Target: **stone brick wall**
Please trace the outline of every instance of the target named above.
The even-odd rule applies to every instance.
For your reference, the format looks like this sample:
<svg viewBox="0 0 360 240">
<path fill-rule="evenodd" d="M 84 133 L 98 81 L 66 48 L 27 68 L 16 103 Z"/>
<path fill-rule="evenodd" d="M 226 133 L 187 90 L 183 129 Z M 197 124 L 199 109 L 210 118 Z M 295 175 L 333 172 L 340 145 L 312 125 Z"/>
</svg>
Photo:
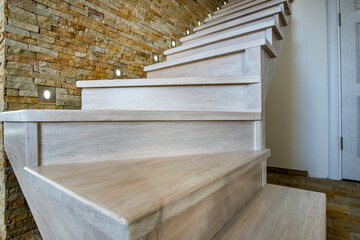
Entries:
<svg viewBox="0 0 360 240">
<path fill-rule="evenodd" d="M 0 103 L 0 110 L 5 111 L 23 109 L 79 109 L 81 105 L 81 91 L 77 89 L 75 84 L 77 80 L 92 79 L 113 79 L 113 66 L 123 66 L 125 78 L 134 78 L 145 77 L 143 67 L 152 63 L 152 53 L 159 53 L 161 61 L 163 51 L 171 47 L 171 38 L 179 42 L 179 38 L 184 36 L 186 29 L 191 29 L 197 25 L 198 20 L 202 21 L 222 3 L 218 0 L 65 0 L 0 0 L 1 4 L 0 18 L 1 22 L 0 71 L 1 86 Z M 2 143 L 0 155 L 1 163 L 0 230 L 2 239 L 29 239 L 36 235 L 36 225 L 28 208 L 9 163 L 4 155 Z M 56 103 L 39 103 L 37 89 L 39 85 L 56 87 Z M 1 131 L 0 135 L 1 139 L 3 135 Z"/>
</svg>

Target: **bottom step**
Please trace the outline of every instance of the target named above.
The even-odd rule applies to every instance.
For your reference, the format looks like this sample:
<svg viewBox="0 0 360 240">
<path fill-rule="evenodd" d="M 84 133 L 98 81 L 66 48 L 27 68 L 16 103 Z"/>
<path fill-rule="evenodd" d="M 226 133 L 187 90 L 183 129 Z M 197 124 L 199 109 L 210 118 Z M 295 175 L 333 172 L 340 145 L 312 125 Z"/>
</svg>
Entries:
<svg viewBox="0 0 360 240">
<path fill-rule="evenodd" d="M 252 200 L 239 211 L 212 240 L 232 240 L 249 239 L 253 240 L 274 239 L 279 240 L 284 239 L 316 239 L 318 240 L 326 238 L 326 198 L 325 194 L 267 184 Z"/>
</svg>

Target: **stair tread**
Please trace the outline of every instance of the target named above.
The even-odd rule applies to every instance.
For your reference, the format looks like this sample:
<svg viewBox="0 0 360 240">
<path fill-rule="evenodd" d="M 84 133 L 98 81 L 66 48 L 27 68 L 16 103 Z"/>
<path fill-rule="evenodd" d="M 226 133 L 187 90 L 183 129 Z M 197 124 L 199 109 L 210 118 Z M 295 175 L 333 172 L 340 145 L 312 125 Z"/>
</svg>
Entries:
<svg viewBox="0 0 360 240">
<path fill-rule="evenodd" d="M 216 10 L 214 14 L 217 14 L 232 8 L 235 6 L 238 6 L 243 5 L 254 1 L 256 0 L 242 0 L 240 1 L 235 1 L 229 2 L 225 5 L 222 5 L 221 9 L 217 11 Z"/>
<path fill-rule="evenodd" d="M 222 31 L 229 29 L 233 27 L 238 27 L 245 24 L 255 21 L 261 21 L 257 23 L 254 24 L 261 24 L 264 20 L 266 21 L 270 20 L 271 21 L 270 17 L 271 17 L 277 14 L 280 14 L 282 20 L 286 19 L 283 10 L 279 7 L 274 7 L 258 14 L 251 15 L 245 16 L 241 16 L 238 18 L 232 19 L 228 21 L 217 24 L 217 23 L 213 25 L 207 25 L 207 27 L 205 23 L 206 28 L 200 29 L 198 29 L 203 31 L 198 31 L 191 35 L 182 38 L 179 40 L 185 44 L 190 44 L 186 42 L 208 35 L 209 38 L 215 34 L 213 33 L 217 33 L 218 35 L 222 35 Z M 246 26 L 243 28 L 248 27 L 252 27 L 250 26 Z"/>
<path fill-rule="evenodd" d="M 288 0 L 258 0 L 260 1 L 253 2 L 251 3 L 255 5 L 247 6 L 240 6 L 236 8 L 231 9 L 225 12 L 217 14 L 209 18 L 205 19 L 206 23 L 214 21 L 221 21 L 224 19 L 222 18 L 226 19 L 225 17 L 229 15 L 236 16 L 240 13 L 241 14 L 245 15 L 253 13 L 258 12 L 267 8 L 278 5 L 284 3 L 287 10 L 289 10 Z"/>
<path fill-rule="evenodd" d="M 225 47 L 196 54 L 189 56 L 184 57 L 156 64 L 145 67 L 144 70 L 147 72 L 156 70 L 166 68 L 173 66 L 184 64 L 201 60 L 228 54 L 245 50 L 245 49 L 257 46 L 267 46 L 272 45 L 264 38 L 261 38 L 257 39 L 245 42 L 235 45 Z M 277 56 L 277 52 L 272 52 L 274 53 L 269 53 L 272 57 Z M 274 50 L 273 48 L 269 47 L 269 49 Z"/>
<path fill-rule="evenodd" d="M 268 184 L 239 211 L 213 239 L 214 240 L 259 239 L 267 239 L 270 235 L 272 239 L 326 239 L 326 194 Z"/>
<path fill-rule="evenodd" d="M 43 191 L 60 201 L 72 202 L 76 207 L 98 209 L 104 218 L 108 217 L 117 220 L 121 223 L 129 226 L 129 231 L 137 231 L 129 225 L 136 223 L 141 219 L 141 223 L 139 227 L 156 222 L 154 229 L 160 223 L 192 206 L 231 181 L 239 169 L 255 161 L 260 163 L 264 158 L 270 156 L 270 149 L 252 150 L 232 152 L 153 158 L 138 160 L 127 160 L 102 162 L 63 164 L 25 168 L 26 179 Z"/>
<path fill-rule="evenodd" d="M 252 13 L 244 16 L 240 13 L 235 13 L 231 15 L 225 17 L 221 19 L 215 20 L 194 28 L 194 30 L 196 33 L 215 26 L 226 23 L 230 22 L 230 21 L 235 23 L 240 21 L 237 19 L 243 19 L 244 23 L 252 21 L 260 20 L 260 19 L 275 15 L 280 13 L 283 14 L 282 19 L 284 19 L 285 13 L 281 7 L 276 5 L 270 8 L 265 9 L 259 12 Z M 222 25 L 225 26 L 227 25 Z"/>
<path fill-rule="evenodd" d="M 164 54 L 167 55 L 174 54 L 180 52 L 181 52 L 206 45 L 207 45 L 232 38 L 245 35 L 250 34 L 256 31 L 264 30 L 268 28 L 272 28 L 276 29 L 277 35 L 278 35 L 280 40 L 283 39 L 283 34 L 279 27 L 274 19 L 270 19 L 270 20 L 263 22 L 258 23 L 251 26 L 246 26 L 242 28 L 232 31 L 207 37 L 207 38 L 202 39 L 193 41 L 193 42 L 171 49 L 165 51 Z"/>
<path fill-rule="evenodd" d="M 215 15 L 226 11 L 235 7 L 237 7 L 243 5 L 248 4 L 256 0 L 243 0 L 245 1 L 240 1 L 230 2 L 225 5 L 222 6 L 220 10 L 214 12 Z"/>
<path fill-rule="evenodd" d="M 155 78 L 135 79 L 131 79 L 127 80 L 125 79 L 105 80 L 77 81 L 77 87 L 82 88 L 100 88 L 123 87 L 146 87 L 159 86 L 157 87 L 166 86 L 177 86 L 186 85 L 184 86 L 193 85 L 223 85 L 244 84 L 259 83 L 261 79 L 260 75 L 255 76 L 233 76 L 211 77 L 199 77 L 177 78 Z"/>
<path fill-rule="evenodd" d="M 0 121 L 9 122 L 100 122 L 145 121 L 236 121 L 261 120 L 261 112 L 240 112 L 218 111 L 160 111 L 138 110 L 18 110 L 20 111 L 4 112 L 0 114 Z"/>
</svg>

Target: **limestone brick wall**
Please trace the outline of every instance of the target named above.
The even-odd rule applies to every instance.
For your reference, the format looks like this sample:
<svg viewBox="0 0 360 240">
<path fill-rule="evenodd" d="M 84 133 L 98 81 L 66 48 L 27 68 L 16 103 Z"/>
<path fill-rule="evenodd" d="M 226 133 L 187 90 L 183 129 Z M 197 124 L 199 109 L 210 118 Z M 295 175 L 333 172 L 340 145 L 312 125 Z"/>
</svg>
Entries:
<svg viewBox="0 0 360 240">
<path fill-rule="evenodd" d="M 1 84 L 0 105 L 0 111 L 6 111 L 22 109 L 79 109 L 81 105 L 81 91 L 77 89 L 75 84 L 77 80 L 106 79 L 113 79 L 113 66 L 121 66 L 124 70 L 124 78 L 131 78 L 146 77 L 143 68 L 153 62 L 152 53 L 160 53 L 160 59 L 164 60 L 162 55 L 164 50 L 171 47 L 171 38 L 179 42 L 179 38 L 184 36 L 186 29 L 191 29 L 196 26 L 198 21 L 203 21 L 209 13 L 213 13 L 222 1 L 216 0 L 63 0 L 0 0 L 1 4 L 0 21 L 1 26 L 0 60 L 1 64 L 0 73 Z M 34 239 L 38 236 L 35 223 L 17 182 L 14 174 L 3 150 L 3 135 L 1 130 L 1 148 L 0 157 L 1 161 L 0 198 L 0 230 L 2 239 Z M 38 99 L 38 86 L 56 87 L 56 103 L 41 103 Z"/>
</svg>

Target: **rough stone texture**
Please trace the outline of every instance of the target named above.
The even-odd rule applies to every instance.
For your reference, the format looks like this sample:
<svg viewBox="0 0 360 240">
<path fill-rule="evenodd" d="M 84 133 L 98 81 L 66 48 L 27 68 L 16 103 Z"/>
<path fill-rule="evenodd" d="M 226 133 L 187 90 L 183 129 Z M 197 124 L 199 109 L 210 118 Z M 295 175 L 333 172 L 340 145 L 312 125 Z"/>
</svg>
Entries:
<svg viewBox="0 0 360 240">
<path fill-rule="evenodd" d="M 197 25 L 197 21 L 205 19 L 208 13 L 212 13 L 223 1 L 215 0 L 78 0 L 0 0 L 0 90 L 0 111 L 5 111 L 23 109 L 79 109 L 81 105 L 81 91 L 77 89 L 75 84 L 77 80 L 106 79 L 113 79 L 113 66 L 123 66 L 125 78 L 134 78 L 145 77 L 143 67 L 152 63 L 152 52 L 162 55 L 164 50 L 171 47 L 171 38 L 179 42 L 179 38 L 184 36 L 186 29 L 191 29 Z M 36 225 L 12 170 L 3 150 L 3 128 L 1 124 L 0 158 L 1 162 L 0 181 L 0 238 L 5 239 L 41 239 L 36 229 Z M 56 87 L 57 98 L 55 104 L 39 102 L 37 90 L 38 85 Z M 160 60 L 165 60 L 161 55 Z"/>
<path fill-rule="evenodd" d="M 326 193 L 327 199 L 327 239 L 332 240 L 360 240 L 360 182 L 342 181 L 338 181 L 326 179 L 308 178 L 306 173 L 297 171 L 289 171 L 286 173 L 282 170 L 268 169 L 268 183 L 314 191 Z"/>
</svg>

